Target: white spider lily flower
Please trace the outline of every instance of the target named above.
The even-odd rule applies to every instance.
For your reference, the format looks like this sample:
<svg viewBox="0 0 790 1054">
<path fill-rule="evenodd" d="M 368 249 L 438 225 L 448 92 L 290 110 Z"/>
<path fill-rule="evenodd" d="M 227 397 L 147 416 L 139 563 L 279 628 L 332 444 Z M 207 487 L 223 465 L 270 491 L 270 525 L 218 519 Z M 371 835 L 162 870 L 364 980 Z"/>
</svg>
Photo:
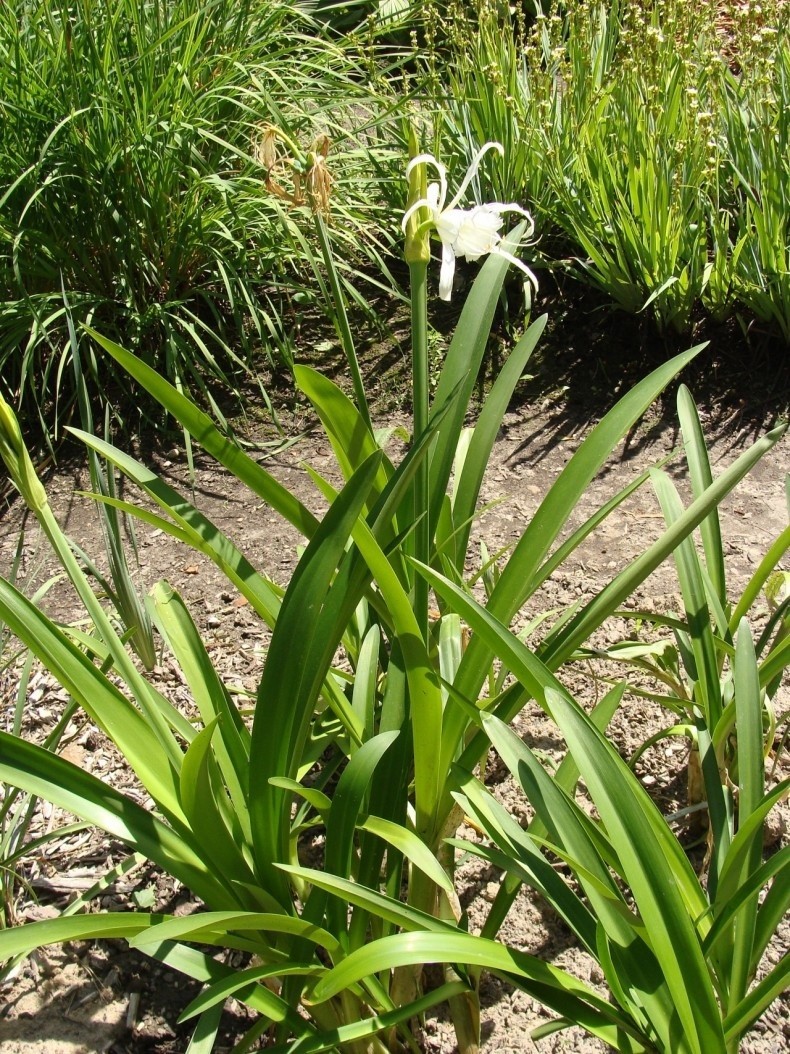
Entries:
<svg viewBox="0 0 790 1054">
<path fill-rule="evenodd" d="M 474 261 L 487 254 L 500 255 L 523 271 L 537 292 L 537 278 L 523 262 L 502 248 L 502 239 L 499 231 L 503 223 L 503 215 L 508 212 L 517 212 L 529 221 L 528 237 L 534 230 L 534 224 L 529 213 L 518 205 L 495 202 L 464 209 L 458 207 L 476 174 L 483 156 L 492 149 L 504 156 L 503 146 L 496 142 L 487 142 L 476 154 L 455 196 L 447 204 L 448 188 L 446 169 L 433 155 L 425 153 L 414 157 L 409 163 L 406 170 L 407 179 L 418 164 L 430 165 L 437 171 L 439 182 L 428 184 L 426 196 L 410 205 L 403 218 L 402 225 L 404 232 L 410 219 L 420 209 L 427 210 L 429 217 L 422 226 L 429 226 L 435 229 L 442 246 L 442 259 L 439 288 L 440 298 L 449 302 L 451 296 L 456 257 L 463 256 L 468 261 Z"/>
</svg>

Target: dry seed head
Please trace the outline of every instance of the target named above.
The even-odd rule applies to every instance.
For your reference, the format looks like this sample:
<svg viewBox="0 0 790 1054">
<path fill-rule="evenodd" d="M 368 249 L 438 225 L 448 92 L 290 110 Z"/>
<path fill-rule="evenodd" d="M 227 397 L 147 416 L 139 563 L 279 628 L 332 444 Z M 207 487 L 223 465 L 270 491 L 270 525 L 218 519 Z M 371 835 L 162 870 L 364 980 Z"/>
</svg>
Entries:
<svg viewBox="0 0 790 1054">
<path fill-rule="evenodd" d="M 308 165 L 305 177 L 306 190 L 309 205 L 314 213 L 326 216 L 329 215 L 332 179 L 326 163 L 331 141 L 327 135 L 322 133 L 314 140 L 307 158 Z"/>
<path fill-rule="evenodd" d="M 300 205 L 305 202 L 301 192 L 301 180 L 294 166 L 294 159 L 289 156 L 280 156 L 277 146 L 278 140 L 284 137 L 280 129 L 268 123 L 261 126 L 260 137 L 256 139 L 253 145 L 256 159 L 265 171 L 265 185 L 268 191 L 292 205 Z M 286 174 L 291 171 L 294 184 L 294 193 L 290 192 L 278 183 L 274 176 Z"/>
<path fill-rule="evenodd" d="M 270 124 L 264 124 L 261 130 L 261 136 L 254 144 L 256 159 L 267 172 L 272 170 L 275 166 L 278 159 L 277 144 L 278 128 Z"/>
</svg>

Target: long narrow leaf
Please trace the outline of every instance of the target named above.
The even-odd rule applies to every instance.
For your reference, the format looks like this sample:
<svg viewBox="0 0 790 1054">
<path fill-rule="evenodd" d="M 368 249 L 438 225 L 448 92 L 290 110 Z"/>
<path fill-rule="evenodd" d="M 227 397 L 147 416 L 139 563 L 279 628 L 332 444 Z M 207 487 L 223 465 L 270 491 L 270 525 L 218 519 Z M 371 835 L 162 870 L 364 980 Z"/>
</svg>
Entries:
<svg viewBox="0 0 790 1054">
<path fill-rule="evenodd" d="M 554 669 L 580 646 L 597 627 L 633 593 L 638 585 L 687 537 L 722 499 L 785 434 L 786 426 L 780 425 L 764 436 L 743 453 L 728 469 L 721 473 L 700 499 L 695 500 L 672 526 L 640 557 L 635 560 L 607 586 L 557 634 L 546 639 L 542 653 L 544 660 L 550 668 Z"/>
<path fill-rule="evenodd" d="M 509 622 L 528 595 L 533 578 L 579 501 L 589 483 L 622 438 L 674 376 L 699 352 L 700 348 L 694 348 L 662 366 L 634 388 L 610 411 L 584 440 L 549 491 L 521 538 L 502 573 L 489 603 L 492 613 L 503 622 Z M 585 611 L 574 618 L 565 630 L 564 637 L 570 638 L 571 631 L 584 626 L 585 633 L 574 633 L 572 647 L 563 647 L 563 656 L 567 656 L 623 599 L 634 591 L 639 579 L 614 600 L 613 589 L 603 591 Z M 455 686 L 466 698 L 476 698 L 482 685 L 488 663 L 487 652 L 482 643 L 472 639 Z M 556 669 L 562 659 L 549 661 L 550 668 Z M 656 567 L 667 554 L 663 552 L 656 562 Z"/>
<path fill-rule="evenodd" d="M 687 386 L 681 385 L 678 391 L 677 405 L 694 498 L 700 497 L 713 481 L 709 458 L 696 407 Z M 699 526 L 704 548 L 707 570 L 720 603 L 723 607 L 727 601 L 723 545 L 718 512 L 715 508 Z"/>
<path fill-rule="evenodd" d="M 453 519 L 459 532 L 456 544 L 458 553 L 466 555 L 469 536 L 482 482 L 494 443 L 513 392 L 545 328 L 549 316 L 543 315 L 532 323 L 513 349 L 494 384 L 475 425 L 460 475 L 454 486 Z M 464 572 L 461 565 L 458 572 Z"/>
<path fill-rule="evenodd" d="M 535 992 L 540 1001 L 564 1014 L 571 1010 L 573 1018 L 594 1034 L 609 1038 L 617 1027 L 634 1034 L 631 1023 L 618 1013 L 617 1009 L 591 989 L 562 971 L 528 954 L 511 949 L 503 945 L 464 933 L 442 934 L 416 932 L 385 937 L 351 954 L 319 981 L 312 994 L 316 1001 L 324 1001 L 371 975 L 398 967 L 429 963 L 459 963 L 486 968 L 505 977 L 528 992 Z"/>
<path fill-rule="evenodd" d="M 479 373 L 498 299 L 509 265 L 504 257 L 491 254 L 484 264 L 466 300 L 443 365 L 431 410 L 431 417 L 451 404 L 451 409 L 442 426 L 431 455 L 430 468 L 430 523 L 437 523 L 442 501 L 445 494 L 470 398 Z M 512 230 L 502 246 L 512 253 L 516 251 L 526 226 L 522 222 Z"/>
<path fill-rule="evenodd" d="M 4 580 L 0 579 L 0 615 L 19 639 L 27 645 L 59 682 L 116 744 L 148 790 L 171 817 L 183 820 L 178 798 L 177 774 L 157 735 L 152 731 L 144 717 L 82 652 L 21 593 Z"/>
<path fill-rule="evenodd" d="M 315 517 L 284 487 L 269 473 L 253 460 L 233 442 L 221 434 L 209 417 L 137 356 L 85 326 L 90 336 L 154 397 L 160 405 L 170 412 L 182 426 L 205 450 L 275 509 L 307 537 L 312 535 L 318 525 Z"/>
<path fill-rule="evenodd" d="M 698 884 L 682 849 L 658 810 L 622 759 L 581 710 L 563 696 L 549 692 L 549 702 L 555 718 L 561 728 L 622 863 L 623 875 L 632 891 L 654 951 L 672 995 L 682 1024 L 683 1046 L 700 1054 L 725 1050 L 719 1010 L 693 921 L 698 917 L 691 905 L 703 900 Z"/>
<path fill-rule="evenodd" d="M 257 572 L 233 543 L 217 526 L 153 471 L 110 444 L 74 429 L 74 433 L 88 446 L 98 451 L 138 486 L 172 518 L 174 525 L 166 525 L 157 520 L 153 520 L 147 511 L 125 503 L 119 507 L 178 538 L 209 557 L 243 593 L 253 608 L 270 627 L 275 623 L 280 601 L 272 584 Z"/>
<path fill-rule="evenodd" d="M 727 1016 L 724 1021 L 725 1039 L 729 1043 L 735 1042 L 754 1024 L 773 1001 L 786 990 L 790 981 L 790 953 L 786 953 L 773 970 L 757 985 L 748 994 Z"/>
<path fill-rule="evenodd" d="M 176 833 L 144 809 L 97 778 L 48 751 L 0 731 L 0 779 L 49 801 L 108 832 L 158 864 L 207 902 L 219 906 L 235 906 L 236 898 L 186 842 L 184 836 Z"/>
<path fill-rule="evenodd" d="M 288 587 L 272 638 L 258 695 L 250 756 L 250 813 L 256 854 L 262 876 L 283 905 L 290 905 L 290 896 L 281 874 L 273 870 L 274 862 L 288 859 L 288 795 L 268 782 L 272 776 L 296 777 L 301 757 L 302 745 L 326 670 L 345 626 L 335 626 L 328 632 L 321 633 L 321 617 L 333 579 L 351 531 L 358 520 L 379 466 L 379 454 L 368 460 L 338 496 L 308 546 Z M 322 657 L 310 659 L 314 645 Z"/>
<path fill-rule="evenodd" d="M 158 627 L 167 641 L 184 674 L 205 726 L 217 721 L 217 731 L 214 748 L 221 771 L 233 805 L 233 813 L 248 844 L 251 837 L 246 796 L 246 775 L 249 762 L 249 733 L 209 658 L 195 625 L 180 596 L 165 583 L 161 582 L 153 589 L 151 598 Z"/>
</svg>

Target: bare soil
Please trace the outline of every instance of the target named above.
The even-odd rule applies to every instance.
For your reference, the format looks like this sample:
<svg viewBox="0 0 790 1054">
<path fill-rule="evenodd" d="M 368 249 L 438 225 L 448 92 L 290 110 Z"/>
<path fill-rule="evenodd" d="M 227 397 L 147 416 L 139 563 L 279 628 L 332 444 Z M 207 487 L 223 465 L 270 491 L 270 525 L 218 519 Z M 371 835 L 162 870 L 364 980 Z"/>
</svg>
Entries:
<svg viewBox="0 0 790 1054">
<path fill-rule="evenodd" d="M 191 1028 L 176 1021 L 198 986 L 115 941 L 51 948 L 28 959 L 0 988 L 0 1048 L 4 1054 L 82 1054 L 87 1052 L 180 1054 L 187 1049 Z M 650 349 L 634 349 L 629 322 L 613 341 L 632 351 L 612 368 L 599 338 L 574 331 L 565 348 L 555 326 L 553 363 L 544 357 L 536 380 L 524 385 L 501 430 L 482 497 L 496 503 L 480 522 L 477 532 L 492 552 L 516 540 L 551 484 L 597 419 L 650 363 Z M 237 690 L 255 690 L 266 640 L 250 609 L 210 563 L 145 525 L 137 527 L 141 584 L 148 587 L 164 576 L 183 595 L 225 680 Z M 611 517 L 550 580 L 523 619 L 591 596 L 660 535 L 663 517 L 648 484 Z M 744 362 L 720 385 L 721 361 L 714 353 L 689 372 L 710 441 L 714 472 L 722 471 L 770 423 L 786 394 L 773 373 L 760 387 Z M 786 437 L 722 505 L 721 515 L 731 593 L 736 596 L 789 518 L 784 483 L 790 464 L 790 444 Z M 193 502 L 238 543 L 251 561 L 284 586 L 295 564 L 298 536 L 213 462 L 197 456 Z M 87 830 L 50 845 L 24 862 L 15 910 L 20 923 L 54 915 L 125 855 L 125 848 Z M 528 1032 L 550 1016 L 527 996 L 495 978 L 485 978 L 482 987 L 485 1054 L 537 1051 L 597 1052 L 604 1047 L 579 1031 L 563 1032 L 534 1045 Z M 671 393 L 630 435 L 586 493 L 568 529 L 574 528 L 629 480 L 677 447 L 679 438 Z M 604 978 L 535 895 L 523 892 L 506 923 L 501 937 L 601 987 Z M 337 478 L 331 449 L 307 411 L 282 391 L 282 419 L 296 443 L 267 461 L 267 466 L 318 513 L 322 506 L 302 464 Z M 82 459 L 76 454 L 50 473 L 47 492 L 61 524 L 86 552 L 97 558 L 103 549 L 94 507 L 76 493 L 88 484 Z M 190 893 L 145 866 L 107 890 L 97 902 L 102 909 L 145 906 L 146 910 L 189 912 L 197 907 Z M 69 725 L 61 750 L 66 757 L 117 787 L 134 790 L 132 777 L 111 745 L 80 716 Z M 636 770 L 667 813 L 684 805 L 686 747 L 671 738 L 647 753 Z M 366 364 L 381 425 L 402 424 L 405 349 L 397 337 Z M 626 757 L 651 734 L 671 722 L 659 707 L 631 693 L 616 718 L 611 734 Z M 64 691 L 41 669 L 31 678 L 24 733 L 39 741 L 53 727 L 67 700 Z M 473 929 L 481 924 L 500 878 L 479 864 L 464 860 L 459 867 L 460 895 Z M 785 994 L 770 1009 L 742 1046 L 750 1054 L 790 1050 L 790 1000 Z M 650 577 L 628 606 L 680 614 L 679 588 L 673 565 L 668 562 Z M 191 490 L 182 443 L 151 450 L 139 438 L 131 441 L 137 455 L 186 494 Z M 55 568 L 33 523 L 27 522 L 22 583 L 29 593 L 49 578 Z M 560 759 L 565 748 L 542 713 L 528 708 L 516 723 L 520 733 L 550 759 Z M 581 700 L 594 701 L 612 667 L 594 660 L 566 667 L 561 676 Z M 0 569 L 8 573 L 24 518 L 18 501 L 8 498 L 0 523 Z M 83 617 L 79 604 L 63 583 L 55 584 L 41 602 L 57 618 L 69 624 Z M 189 711 L 191 702 L 178 669 L 165 655 L 155 673 L 159 687 Z M 487 779 L 517 817 L 527 816 L 529 809 L 494 758 Z M 425 1049 L 448 1054 L 453 1048 L 452 1029 L 440 1013 L 426 1021 Z M 243 1005 L 232 1003 L 225 1014 L 222 1044 L 229 1050 L 251 1021 Z M 16 663 L 2 673 L 2 723 L 11 726 L 20 665 Z M 609 621 L 596 638 L 599 646 L 626 638 L 632 627 L 626 618 Z M 769 852 L 787 844 L 790 816 L 785 802 L 773 824 Z M 72 818 L 42 805 L 33 832 L 54 829 Z M 790 925 L 785 921 L 767 955 L 774 962 L 790 947 Z M 790 692 L 785 684 L 775 699 L 781 728 L 790 712 Z M 274 437 L 264 424 L 247 421 L 247 436 L 265 443 Z M 689 496 L 681 457 L 669 466 L 685 500 Z M 787 753 L 778 758 L 773 778 L 789 774 Z"/>
</svg>

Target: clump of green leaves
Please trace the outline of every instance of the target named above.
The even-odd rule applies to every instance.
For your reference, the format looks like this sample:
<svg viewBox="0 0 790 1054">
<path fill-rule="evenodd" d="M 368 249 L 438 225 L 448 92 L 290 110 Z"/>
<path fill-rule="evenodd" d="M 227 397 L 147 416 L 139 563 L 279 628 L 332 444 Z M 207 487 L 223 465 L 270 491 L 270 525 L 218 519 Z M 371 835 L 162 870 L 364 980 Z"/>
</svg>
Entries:
<svg viewBox="0 0 790 1054">
<path fill-rule="evenodd" d="M 675 562 L 683 608 L 682 615 L 641 611 L 622 614 L 638 621 L 647 639 L 630 639 L 609 647 L 580 653 L 612 659 L 653 680 L 653 690 L 636 687 L 636 691 L 665 706 L 676 718 L 671 725 L 646 740 L 632 760 L 632 765 L 642 753 L 667 735 L 684 736 L 690 741 L 689 806 L 705 806 L 719 841 L 729 812 L 728 798 L 720 792 L 720 773 L 728 773 L 731 783 L 737 786 L 739 763 L 735 728 L 737 712 L 735 671 L 733 665 L 737 631 L 744 625 L 753 636 L 762 716 L 764 753 L 767 757 L 774 747 L 777 722 L 773 702 L 790 659 L 790 596 L 785 595 L 783 572 L 779 569 L 790 545 L 790 526 L 783 529 L 765 553 L 740 595 L 732 596 L 728 584 L 724 541 L 718 513 L 714 510 L 700 527 L 700 549 L 689 537 L 676 549 Z M 696 407 L 686 387 L 680 387 L 678 409 L 693 493 L 701 495 L 714 479 Z M 682 514 L 683 504 L 668 474 L 655 471 L 652 479 L 668 526 Z"/>
<path fill-rule="evenodd" d="M 33 508 L 95 624 L 112 680 L 8 582 L 0 581 L 0 614 L 119 749 L 155 808 L 151 813 L 120 792 L 39 747 L 0 733 L 0 778 L 37 793 L 121 839 L 190 888 L 208 909 L 183 919 L 139 912 L 96 914 L 37 923 L 0 934 L 0 957 L 74 937 L 122 937 L 205 985 L 183 1016 L 198 1019 L 194 1041 L 212 1046 L 224 1001 L 235 996 L 261 1015 L 240 1043 L 244 1050 L 270 1028 L 283 1050 L 417 1050 L 417 1017 L 436 1003 L 448 1002 L 462 1052 L 479 1047 L 478 973 L 485 967 L 513 979 L 561 1013 L 604 1012 L 607 1002 L 534 958 L 496 942 L 497 926 L 481 937 L 465 932 L 454 887 L 454 856 L 447 846 L 462 820 L 454 799 L 456 764 L 471 772 L 490 748 L 477 722 L 482 709 L 508 723 L 532 697 L 542 702 L 561 689 L 555 673 L 781 437 L 781 428 L 760 439 L 702 493 L 650 548 L 586 605 L 553 623 L 540 656 L 503 651 L 483 626 L 507 624 L 553 571 L 646 477 L 635 479 L 560 543 L 561 536 L 592 478 L 639 417 L 699 348 L 677 357 L 640 382 L 590 431 L 547 493 L 497 576 L 482 568 L 490 590 L 486 608 L 473 620 L 470 540 L 486 466 L 509 401 L 546 323 L 533 321 L 509 355 L 472 429 L 464 426 L 506 271 L 524 228 L 517 228 L 484 265 L 466 302 L 431 400 L 428 385 L 427 308 L 428 228 L 415 219 L 411 251 L 414 418 L 409 452 L 396 463 L 371 425 L 369 411 L 317 370 L 296 366 L 295 381 L 312 404 L 333 450 L 344 482 L 340 490 L 313 468 L 308 470 L 328 513 L 319 521 L 306 505 L 222 433 L 204 412 L 133 353 L 91 330 L 100 349 L 151 393 L 205 449 L 305 538 L 306 548 L 284 593 L 214 524 L 156 473 L 104 440 L 79 431 L 78 437 L 141 489 L 147 504 L 136 506 L 105 493 L 98 500 L 137 517 L 210 558 L 244 596 L 271 634 L 251 726 L 243 720 L 181 597 L 163 581 L 148 598 L 151 615 L 190 688 L 199 718 L 190 722 L 140 672 L 76 563 L 43 494 L 27 479 L 17 423 L 0 401 L 14 483 L 36 500 Z M 322 868 L 305 867 L 303 834 L 318 831 L 323 841 Z M 206 945 L 248 953 L 248 959 L 235 971 L 203 950 Z M 444 964 L 443 983 L 426 990 L 423 966 Z M 423 200 L 424 164 L 412 167 L 413 200 Z M 431 617 L 431 584 L 439 600 L 439 619 Z M 468 642 L 456 609 L 476 631 Z"/>
<path fill-rule="evenodd" d="M 763 860 L 763 826 L 770 809 L 789 792 L 789 781 L 766 789 L 764 779 L 759 679 L 749 627 L 744 623 L 738 633 L 735 661 L 738 748 L 741 759 L 737 804 L 714 839 L 718 871 L 701 881 L 672 829 L 606 736 L 606 725 L 623 691 L 615 689 L 590 716 L 564 693 L 547 690 L 544 703 L 568 744 L 568 756 L 553 780 L 520 738 L 497 718 L 483 714 L 482 723 L 503 760 L 535 810 L 535 817 L 524 831 L 472 774 L 457 769 L 458 801 L 490 839 L 490 844 L 456 843 L 506 873 L 497 909 L 512 903 L 523 883 L 535 889 L 554 909 L 601 968 L 613 998 L 606 1003 L 562 971 L 542 982 L 552 987 L 559 1019 L 533 1032 L 533 1039 L 578 1024 L 616 1050 L 735 1054 L 743 1036 L 787 985 L 790 957 L 786 955 L 753 983 L 770 941 L 790 902 L 787 874 L 790 857 L 785 849 Z M 519 643 L 500 626 L 497 651 L 516 670 Z M 580 774 L 597 815 L 593 819 L 575 796 Z M 558 857 L 570 872 L 572 881 L 551 865 Z M 479 614 L 470 615 L 473 626 L 482 626 Z"/>
</svg>

